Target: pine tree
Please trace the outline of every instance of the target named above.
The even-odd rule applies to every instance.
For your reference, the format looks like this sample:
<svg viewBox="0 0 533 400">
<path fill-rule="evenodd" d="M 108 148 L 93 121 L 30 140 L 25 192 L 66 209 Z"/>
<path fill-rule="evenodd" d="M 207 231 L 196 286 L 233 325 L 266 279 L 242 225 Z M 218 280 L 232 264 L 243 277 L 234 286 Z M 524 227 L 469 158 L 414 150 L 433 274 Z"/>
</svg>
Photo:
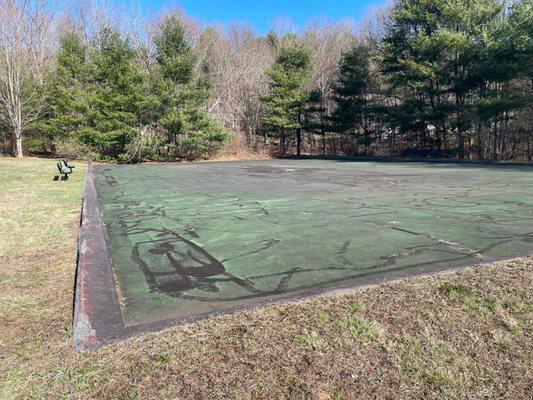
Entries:
<svg viewBox="0 0 533 400">
<path fill-rule="evenodd" d="M 76 33 L 66 33 L 60 40 L 60 45 L 55 72 L 48 77 L 47 84 L 47 109 L 44 120 L 36 127 L 53 142 L 54 150 L 59 145 L 62 152 L 67 147 L 78 147 L 79 132 L 86 124 L 85 116 L 88 106 L 85 90 L 90 79 L 87 64 L 87 48 Z M 71 155 L 80 155 L 74 153 Z"/>
<path fill-rule="evenodd" d="M 109 28 L 105 28 L 98 34 L 92 61 L 92 68 L 93 80 L 87 88 L 88 102 L 90 106 L 86 111 L 86 127 L 79 132 L 81 140 L 95 149 L 106 158 L 119 159 L 125 155 L 128 145 L 137 136 L 139 127 L 143 124 L 142 111 L 147 100 L 142 86 L 143 78 L 135 62 L 136 53 L 128 41 L 121 38 L 119 33 Z"/>
<path fill-rule="evenodd" d="M 336 104 L 336 108 L 331 117 L 334 131 L 353 136 L 357 144 L 364 145 L 367 153 L 372 140 L 369 120 L 371 119 L 372 105 L 368 95 L 372 84 L 371 79 L 371 74 L 369 61 L 370 57 L 367 49 L 360 45 L 354 45 L 350 50 L 343 55 L 340 61 L 338 82 L 334 88 L 334 100 Z"/>
<path fill-rule="evenodd" d="M 309 74 L 311 65 L 311 52 L 294 37 L 287 37 L 281 46 L 278 56 L 274 64 L 267 72 L 272 81 L 270 94 L 262 98 L 269 113 L 264 122 L 267 127 L 280 136 L 280 151 L 282 155 L 285 153 L 286 139 L 289 134 L 296 133 L 297 155 L 301 155 L 302 123 L 302 113 L 308 97 L 308 93 L 305 89 L 305 84 Z"/>
<path fill-rule="evenodd" d="M 326 134 L 331 128 L 327 113 L 327 109 L 325 106 L 325 96 L 318 88 L 310 92 L 306 103 L 303 110 L 303 119 L 302 126 L 305 131 L 313 135 L 320 135 L 322 143 L 321 148 L 322 155 L 326 155 Z"/>
<path fill-rule="evenodd" d="M 522 136 L 524 141 L 530 144 L 531 128 L 531 104 L 533 97 L 533 70 L 532 66 L 533 54 L 533 2 L 528 1 L 514 3 L 507 11 L 508 17 L 490 25 L 485 31 L 483 48 L 476 57 L 477 65 L 476 75 L 479 89 L 479 99 L 475 108 L 478 124 L 488 126 L 490 130 L 490 136 L 489 140 L 492 144 L 489 154 L 484 155 L 498 160 L 500 153 L 505 153 L 505 135 Z M 478 151 L 478 157 L 483 157 L 480 145 Z M 521 139 L 515 137 L 512 142 L 516 143 Z M 477 141 L 481 145 L 481 138 Z M 527 154 L 531 158 L 531 151 Z"/>
<path fill-rule="evenodd" d="M 485 63 L 490 52 L 489 45 L 490 32 L 505 20 L 504 3 L 498 0 L 398 0 L 391 13 L 392 24 L 383 41 L 383 69 L 391 89 L 391 95 L 398 99 L 396 110 L 392 110 L 394 115 L 393 124 L 405 133 L 418 136 L 418 146 L 423 150 L 440 154 L 447 151 L 448 141 L 454 144 L 453 154 L 463 159 L 469 150 L 468 145 L 473 124 L 480 110 L 473 106 L 477 100 L 476 96 L 487 82 L 483 77 L 483 70 L 498 68 L 494 59 Z M 455 140 L 449 140 L 448 133 L 452 133 Z"/>
<path fill-rule="evenodd" d="M 57 143 L 61 144 L 65 142 L 76 143 L 82 146 L 86 155 L 93 157 L 120 160 L 124 155 L 130 142 L 137 136 L 139 127 L 144 123 L 143 114 L 147 99 L 142 87 L 143 77 L 139 72 L 135 61 L 136 53 L 127 40 L 122 39 L 119 33 L 109 28 L 105 28 L 98 34 L 94 45 L 88 48 L 76 34 L 70 33 L 62 38 L 55 75 L 51 78 L 48 117 L 42 128 L 55 138 Z"/>
<path fill-rule="evenodd" d="M 200 76 L 196 70 L 197 56 L 187 41 L 185 34 L 185 29 L 177 17 L 171 16 L 160 25 L 160 33 L 155 37 L 156 51 L 156 58 L 159 67 L 154 79 L 156 90 L 160 96 L 162 108 L 159 122 L 167 133 L 167 145 L 170 156 L 187 157 L 192 158 L 209 153 L 219 148 L 227 140 L 227 134 L 221 125 L 208 115 L 205 104 L 209 97 L 209 86 L 207 80 Z"/>
<path fill-rule="evenodd" d="M 393 127 L 399 128 L 401 134 L 408 134 L 409 141 L 418 147 L 417 151 L 425 152 L 436 147 L 440 150 L 445 143 L 446 125 L 446 118 L 449 106 L 447 101 L 442 72 L 442 49 L 435 41 L 439 27 L 439 14 L 446 0 L 438 0 L 434 2 L 426 0 L 398 0 L 391 13 L 392 25 L 383 41 L 383 70 L 391 90 L 390 95 L 398 99 L 395 109 L 390 111 L 393 116 Z M 431 128 L 435 130 L 435 137 L 431 136 Z"/>
</svg>

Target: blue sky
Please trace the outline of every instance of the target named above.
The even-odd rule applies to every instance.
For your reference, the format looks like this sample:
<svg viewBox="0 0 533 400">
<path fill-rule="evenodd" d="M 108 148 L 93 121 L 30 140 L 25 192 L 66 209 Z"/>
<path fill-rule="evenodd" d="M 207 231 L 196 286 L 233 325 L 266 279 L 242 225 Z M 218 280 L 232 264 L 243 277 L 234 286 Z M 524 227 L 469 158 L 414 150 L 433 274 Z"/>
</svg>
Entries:
<svg viewBox="0 0 533 400">
<path fill-rule="evenodd" d="M 176 7 L 184 9 L 187 14 L 205 23 L 213 23 L 220 22 L 225 24 L 233 22 L 246 22 L 251 24 L 258 32 L 265 33 L 272 27 L 277 18 L 290 18 L 298 27 L 302 27 L 308 21 L 318 17 L 336 20 L 351 19 L 358 21 L 371 9 L 384 3 L 384 0 L 294 0 L 290 1 L 276 0 L 228 0 L 224 1 L 216 0 L 137 0 L 145 14 L 149 15 Z"/>
</svg>

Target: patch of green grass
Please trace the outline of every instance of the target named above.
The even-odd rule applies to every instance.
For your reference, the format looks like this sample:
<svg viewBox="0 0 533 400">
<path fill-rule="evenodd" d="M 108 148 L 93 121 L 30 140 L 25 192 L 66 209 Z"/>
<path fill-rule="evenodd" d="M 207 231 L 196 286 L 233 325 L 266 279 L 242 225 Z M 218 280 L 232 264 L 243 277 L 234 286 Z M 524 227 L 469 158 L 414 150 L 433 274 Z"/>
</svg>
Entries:
<svg viewBox="0 0 533 400">
<path fill-rule="evenodd" d="M 296 340 L 305 348 L 309 350 L 319 351 L 323 351 L 326 347 L 326 343 L 323 337 L 319 333 L 315 331 L 310 331 L 305 328 L 302 332 L 296 335 Z"/>
<path fill-rule="evenodd" d="M 469 297 L 473 294 L 472 290 L 468 287 L 462 284 L 457 284 L 446 282 L 439 287 L 439 290 L 443 293 L 451 297 L 455 297 L 462 301 L 463 301 Z"/>
<path fill-rule="evenodd" d="M 149 371 L 149 364 L 144 362 L 141 362 L 138 367 L 140 373 L 145 374 Z"/>
<path fill-rule="evenodd" d="M 349 307 L 352 312 L 357 312 L 361 311 L 362 307 L 359 303 L 355 302 L 351 304 L 350 305 Z"/>
<path fill-rule="evenodd" d="M 157 361 L 163 364 L 168 364 L 170 363 L 172 359 L 171 355 L 166 353 L 161 353 L 163 354 L 159 354 L 156 358 Z"/>
<path fill-rule="evenodd" d="M 393 351 L 401 361 L 403 367 L 401 376 L 403 380 L 407 382 L 413 380 L 417 381 L 421 386 L 434 392 L 439 392 L 454 397 L 451 393 L 459 393 L 468 389 L 468 384 L 465 382 L 460 373 L 454 372 L 450 367 L 456 362 L 461 360 L 461 356 L 456 352 L 453 346 L 437 338 L 433 332 L 426 331 L 422 334 L 424 338 L 410 334 L 403 334 L 399 341 L 395 341 Z"/>
<path fill-rule="evenodd" d="M 439 286 L 440 293 L 441 292 L 453 299 L 457 299 L 463 305 L 467 308 L 472 316 L 476 318 L 486 318 L 487 315 L 497 315 L 502 305 L 500 301 L 495 297 L 492 296 L 484 297 L 465 285 L 446 282 Z"/>
<path fill-rule="evenodd" d="M 483 306 L 489 310 L 489 311 L 494 312 L 498 306 L 498 301 L 494 298 L 486 298 L 484 299 L 483 300 Z"/>
<path fill-rule="evenodd" d="M 331 323 L 332 319 L 331 315 L 329 313 L 325 312 L 320 312 L 315 316 L 315 320 L 316 324 L 320 327 L 322 327 L 326 326 Z"/>
<path fill-rule="evenodd" d="M 369 321 L 363 318 L 355 316 L 347 316 L 337 319 L 334 323 L 337 329 L 337 330 L 348 333 L 357 340 L 361 342 L 371 342 L 376 341 L 384 337 L 385 333 L 382 327 L 375 321 Z"/>
<path fill-rule="evenodd" d="M 16 346 L 18 347 L 14 347 L 12 350 L 13 353 L 20 357 L 24 357 L 26 355 L 27 351 L 27 350 L 25 347 L 21 346 Z"/>
</svg>

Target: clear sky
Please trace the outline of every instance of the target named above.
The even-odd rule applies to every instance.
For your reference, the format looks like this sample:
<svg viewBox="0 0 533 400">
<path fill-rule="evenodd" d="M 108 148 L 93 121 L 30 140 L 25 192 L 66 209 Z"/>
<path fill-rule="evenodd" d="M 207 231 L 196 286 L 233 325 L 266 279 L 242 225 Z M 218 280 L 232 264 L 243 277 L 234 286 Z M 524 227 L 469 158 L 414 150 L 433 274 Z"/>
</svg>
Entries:
<svg viewBox="0 0 533 400">
<path fill-rule="evenodd" d="M 371 9 L 384 3 L 384 0 L 292 0 L 288 1 L 278 0 L 229 0 L 223 1 L 215 0 L 137 0 L 145 14 L 151 14 L 177 7 L 183 9 L 189 15 L 205 23 L 213 23 L 220 22 L 225 24 L 233 22 L 249 22 L 258 32 L 265 33 L 272 27 L 277 19 L 285 19 L 290 18 L 298 27 L 302 27 L 306 21 L 321 17 L 337 20 L 348 19 L 359 21 L 364 14 Z"/>
</svg>

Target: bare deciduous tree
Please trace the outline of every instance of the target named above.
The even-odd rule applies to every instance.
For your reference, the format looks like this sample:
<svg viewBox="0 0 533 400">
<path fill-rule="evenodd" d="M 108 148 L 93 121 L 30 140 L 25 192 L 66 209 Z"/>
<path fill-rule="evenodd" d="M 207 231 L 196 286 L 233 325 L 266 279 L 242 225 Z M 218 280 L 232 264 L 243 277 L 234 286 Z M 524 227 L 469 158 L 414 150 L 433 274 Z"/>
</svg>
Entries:
<svg viewBox="0 0 533 400">
<path fill-rule="evenodd" d="M 326 99 L 332 95 L 332 88 L 335 81 L 338 70 L 339 61 L 343 52 L 345 52 L 354 43 L 354 25 L 349 21 L 336 22 L 320 20 L 317 20 L 309 24 L 303 35 L 303 40 L 312 51 L 313 55 L 313 69 L 311 75 L 311 84 L 314 88 L 319 90 Z"/>
<path fill-rule="evenodd" d="M 203 64 L 212 84 L 212 98 L 209 105 L 209 111 L 224 125 L 238 134 L 244 134 L 248 140 L 257 132 L 260 119 L 259 115 L 262 106 L 259 100 L 260 96 L 266 94 L 268 87 L 268 79 L 265 73 L 274 60 L 274 53 L 265 39 L 257 36 L 250 27 L 238 25 L 232 25 L 226 29 L 220 28 L 209 28 L 204 31 L 198 42 L 198 51 L 203 55 Z"/>
<path fill-rule="evenodd" d="M 12 0 L 0 0 L 0 118 L 12 135 L 13 145 L 13 154 L 18 157 L 23 156 L 22 137 L 26 125 L 38 119 L 41 114 L 42 102 L 38 100 L 41 95 L 40 87 L 43 82 L 45 69 L 50 61 L 51 51 L 55 41 L 51 34 L 51 28 L 54 20 L 51 3 L 46 1 Z"/>
</svg>

